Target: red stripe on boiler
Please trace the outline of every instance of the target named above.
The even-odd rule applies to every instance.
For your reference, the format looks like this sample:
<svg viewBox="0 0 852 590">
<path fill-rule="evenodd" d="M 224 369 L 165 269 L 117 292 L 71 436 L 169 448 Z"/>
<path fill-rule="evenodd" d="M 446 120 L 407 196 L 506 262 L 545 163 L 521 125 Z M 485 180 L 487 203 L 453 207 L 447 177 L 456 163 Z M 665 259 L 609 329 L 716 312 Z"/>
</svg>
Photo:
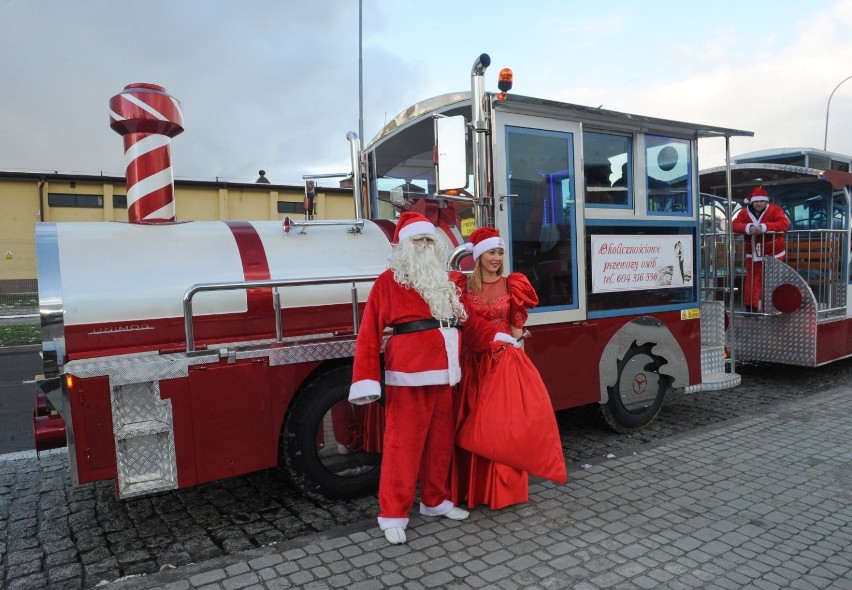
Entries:
<svg viewBox="0 0 852 590">
<path fill-rule="evenodd" d="M 236 241 L 242 264 L 244 277 L 246 281 L 270 279 L 269 267 L 262 241 L 254 228 L 250 223 L 243 221 L 225 221 L 226 224 L 232 232 Z M 247 294 L 247 307 L 249 312 L 267 310 L 272 311 L 272 289 L 248 289 Z"/>
</svg>

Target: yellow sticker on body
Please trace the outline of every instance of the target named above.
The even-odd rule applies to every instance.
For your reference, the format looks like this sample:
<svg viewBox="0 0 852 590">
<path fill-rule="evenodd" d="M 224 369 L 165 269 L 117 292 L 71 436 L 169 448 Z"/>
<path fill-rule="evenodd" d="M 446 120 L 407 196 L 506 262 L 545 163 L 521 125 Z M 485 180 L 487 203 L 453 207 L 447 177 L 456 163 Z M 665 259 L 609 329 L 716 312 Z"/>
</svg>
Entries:
<svg viewBox="0 0 852 590">
<path fill-rule="evenodd" d="M 475 224 L 475 218 L 467 218 L 461 220 L 461 232 L 463 236 L 467 237 L 476 229 Z"/>
<path fill-rule="evenodd" d="M 696 319 L 700 318 L 700 308 L 693 308 L 691 309 L 687 309 L 681 310 L 681 319 L 683 320 L 692 319 Z"/>
</svg>

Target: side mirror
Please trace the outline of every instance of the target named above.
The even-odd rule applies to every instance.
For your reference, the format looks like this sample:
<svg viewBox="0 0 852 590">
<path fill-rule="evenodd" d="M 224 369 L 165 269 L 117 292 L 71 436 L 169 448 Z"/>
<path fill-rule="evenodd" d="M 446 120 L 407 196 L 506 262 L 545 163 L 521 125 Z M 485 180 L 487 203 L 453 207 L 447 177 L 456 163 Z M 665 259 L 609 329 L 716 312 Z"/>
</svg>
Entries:
<svg viewBox="0 0 852 590">
<path fill-rule="evenodd" d="M 450 117 L 439 116 L 435 118 L 435 159 L 437 192 L 441 193 L 449 190 L 468 188 L 468 178 L 466 150 L 466 119 L 461 115 Z"/>
</svg>

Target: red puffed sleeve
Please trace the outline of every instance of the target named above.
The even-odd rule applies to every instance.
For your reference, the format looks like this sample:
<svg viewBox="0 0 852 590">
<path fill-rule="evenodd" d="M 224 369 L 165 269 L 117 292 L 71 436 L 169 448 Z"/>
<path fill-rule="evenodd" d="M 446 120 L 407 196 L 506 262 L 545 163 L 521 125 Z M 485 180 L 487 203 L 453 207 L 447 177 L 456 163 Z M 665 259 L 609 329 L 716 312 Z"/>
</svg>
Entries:
<svg viewBox="0 0 852 590">
<path fill-rule="evenodd" d="M 539 302 L 538 296 L 526 276 L 521 273 L 512 273 L 507 277 L 510 297 L 509 316 L 510 325 L 517 328 L 523 328 L 526 322 L 528 315 L 528 310 L 537 306 Z"/>
</svg>

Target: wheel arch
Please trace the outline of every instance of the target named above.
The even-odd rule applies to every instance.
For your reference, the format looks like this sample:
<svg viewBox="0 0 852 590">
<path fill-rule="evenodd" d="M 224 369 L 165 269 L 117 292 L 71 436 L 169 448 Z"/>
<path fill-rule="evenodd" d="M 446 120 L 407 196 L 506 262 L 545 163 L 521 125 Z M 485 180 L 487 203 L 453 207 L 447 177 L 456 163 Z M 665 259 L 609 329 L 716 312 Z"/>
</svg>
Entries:
<svg viewBox="0 0 852 590">
<path fill-rule="evenodd" d="M 339 434 L 346 435 L 346 425 L 340 433 L 334 424 L 334 409 L 340 403 L 355 409 L 347 400 L 352 371 L 351 357 L 324 361 L 315 367 L 301 382 L 291 399 L 283 418 L 279 438 L 278 466 L 281 473 L 307 497 L 352 498 L 372 493 L 378 484 L 378 459 L 380 451 L 353 451 L 344 446 L 345 452 L 339 451 L 344 439 L 337 438 Z M 336 441 L 337 452 L 326 443 Z M 357 419 L 350 424 L 363 427 L 363 423 Z M 344 415 L 343 421 L 336 424 L 348 424 Z"/>
<path fill-rule="evenodd" d="M 284 425 L 292 413 L 297 401 L 311 388 L 314 383 L 320 380 L 331 371 L 343 367 L 347 367 L 351 368 L 353 364 L 353 357 L 324 360 L 318 363 L 302 378 L 287 401 L 287 406 L 280 426 L 279 437 L 283 435 L 283 431 Z"/>
<path fill-rule="evenodd" d="M 660 374 L 670 378 L 670 387 L 675 388 L 684 387 L 689 384 L 689 372 L 685 355 L 682 348 L 666 325 L 653 316 L 641 316 L 626 323 L 612 336 L 603 351 L 599 365 L 600 403 L 605 405 L 609 400 L 609 388 L 616 385 L 618 378 L 618 363 L 633 346 L 641 346 L 649 343 L 653 344 L 652 353 L 668 361 L 660 369 Z"/>
</svg>

